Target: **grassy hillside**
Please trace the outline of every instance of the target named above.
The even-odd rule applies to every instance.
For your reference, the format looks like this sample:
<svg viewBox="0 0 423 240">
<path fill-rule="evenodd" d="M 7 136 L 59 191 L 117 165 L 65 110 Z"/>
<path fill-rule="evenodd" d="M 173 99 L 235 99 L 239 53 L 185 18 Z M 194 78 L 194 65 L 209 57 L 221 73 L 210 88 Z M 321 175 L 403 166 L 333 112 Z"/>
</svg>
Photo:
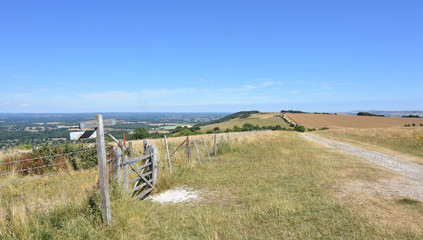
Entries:
<svg viewBox="0 0 423 240">
<path fill-rule="evenodd" d="M 239 127 L 242 127 L 244 123 L 249 123 L 255 125 L 259 125 L 260 127 L 265 126 L 273 126 L 280 125 L 281 127 L 290 128 L 288 124 L 284 121 L 282 119 L 280 116 L 282 114 L 275 112 L 271 112 L 273 113 L 258 113 L 252 114 L 245 118 L 240 118 L 240 117 L 232 119 L 223 122 L 211 124 L 205 126 L 201 126 L 201 131 L 205 132 L 209 130 L 213 130 L 214 128 L 219 127 L 219 129 L 223 131 L 227 129 L 228 128 L 232 129 L 235 125 Z"/>
<path fill-rule="evenodd" d="M 12 221 L 8 220 L 0 222 L 3 238 L 20 239 L 422 239 L 423 206 L 421 202 L 403 198 L 389 199 L 362 190 L 349 187 L 347 191 L 341 190 L 351 185 L 356 186 L 364 182 L 375 184 L 379 181 L 396 177 L 397 175 L 373 165 L 361 159 L 309 142 L 295 132 L 266 132 L 237 141 L 232 136 L 230 144 L 224 141 L 220 143 L 218 156 L 200 165 L 194 162 L 183 168 L 176 169 L 171 176 L 166 171 L 160 170 L 160 186 L 159 191 L 180 186 L 187 186 L 200 192 L 201 199 L 197 202 L 163 205 L 147 201 L 130 201 L 116 190 L 112 191 L 112 209 L 113 221 L 110 226 L 104 226 L 95 210 L 99 200 L 81 205 L 71 205 L 43 214 L 32 214 L 24 221 Z M 159 153 L 161 168 L 166 164 L 161 151 Z M 178 139 L 174 144 L 183 139 Z"/>
</svg>

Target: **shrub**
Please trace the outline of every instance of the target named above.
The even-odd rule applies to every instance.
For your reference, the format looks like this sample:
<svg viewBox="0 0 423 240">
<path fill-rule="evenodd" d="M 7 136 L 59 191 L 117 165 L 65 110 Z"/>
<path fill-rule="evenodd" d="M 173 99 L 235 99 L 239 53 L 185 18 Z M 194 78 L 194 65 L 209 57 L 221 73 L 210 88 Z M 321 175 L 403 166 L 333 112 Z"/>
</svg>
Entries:
<svg viewBox="0 0 423 240">
<path fill-rule="evenodd" d="M 324 127 L 323 127 L 318 130 L 328 130 L 330 128 Z"/>
<path fill-rule="evenodd" d="M 174 135 L 175 136 L 183 136 L 193 135 L 197 134 L 193 132 L 188 129 L 183 129 L 182 131 Z"/>
<path fill-rule="evenodd" d="M 297 126 L 293 129 L 296 131 L 301 132 L 305 132 L 305 130 L 306 130 L 304 126 L 298 125 L 300 126 Z"/>
<path fill-rule="evenodd" d="M 15 149 L 20 150 L 32 150 L 32 146 L 28 144 L 20 144 L 16 146 Z"/>
<path fill-rule="evenodd" d="M 412 123 L 412 126 L 415 127 L 417 125 L 414 123 Z"/>
<path fill-rule="evenodd" d="M 247 123 L 243 124 L 243 128 L 242 126 L 243 131 L 250 131 L 254 130 L 254 125 L 253 125 L 249 123 Z"/>
<path fill-rule="evenodd" d="M 234 124 L 233 129 L 234 132 L 238 132 L 242 131 L 242 128 L 241 128 L 236 125 L 235 126 Z"/>
<path fill-rule="evenodd" d="M 311 131 L 316 131 L 316 129 L 314 128 L 309 128 L 306 130 Z"/>
</svg>

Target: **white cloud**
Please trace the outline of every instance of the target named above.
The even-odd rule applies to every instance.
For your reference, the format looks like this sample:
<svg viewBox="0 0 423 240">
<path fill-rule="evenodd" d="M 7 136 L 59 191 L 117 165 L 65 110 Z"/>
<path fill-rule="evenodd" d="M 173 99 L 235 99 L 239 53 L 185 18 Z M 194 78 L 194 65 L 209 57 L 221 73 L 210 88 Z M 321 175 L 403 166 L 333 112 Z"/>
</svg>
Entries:
<svg viewBox="0 0 423 240">
<path fill-rule="evenodd" d="M 295 90 L 290 93 L 292 94 L 297 94 L 301 92 L 301 90 Z"/>
<path fill-rule="evenodd" d="M 0 103 L 0 106 L 6 106 L 10 104 L 9 102 L 4 102 L 6 103 Z"/>
<path fill-rule="evenodd" d="M 23 107 L 34 106 L 32 104 L 28 104 L 24 103 L 25 104 L 21 104 L 18 106 Z"/>
<path fill-rule="evenodd" d="M 267 81 L 265 82 L 260 86 L 265 87 L 270 86 L 274 84 L 274 82 L 272 81 Z"/>
</svg>

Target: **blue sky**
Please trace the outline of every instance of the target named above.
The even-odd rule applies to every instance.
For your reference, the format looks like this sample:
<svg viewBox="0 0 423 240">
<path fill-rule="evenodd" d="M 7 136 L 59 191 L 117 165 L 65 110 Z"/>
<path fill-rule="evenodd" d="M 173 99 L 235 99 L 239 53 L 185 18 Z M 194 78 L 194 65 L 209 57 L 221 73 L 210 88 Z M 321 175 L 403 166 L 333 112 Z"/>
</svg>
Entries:
<svg viewBox="0 0 423 240">
<path fill-rule="evenodd" d="M 112 112 L 116 111 L 153 112 L 177 111 L 182 112 L 233 112 L 243 110 L 279 111 L 283 109 L 298 109 L 310 111 L 393 110 L 423 110 L 423 13 L 423 1 L 198 1 L 30 1 L 2 0 L 0 6 L 0 112 Z"/>
</svg>

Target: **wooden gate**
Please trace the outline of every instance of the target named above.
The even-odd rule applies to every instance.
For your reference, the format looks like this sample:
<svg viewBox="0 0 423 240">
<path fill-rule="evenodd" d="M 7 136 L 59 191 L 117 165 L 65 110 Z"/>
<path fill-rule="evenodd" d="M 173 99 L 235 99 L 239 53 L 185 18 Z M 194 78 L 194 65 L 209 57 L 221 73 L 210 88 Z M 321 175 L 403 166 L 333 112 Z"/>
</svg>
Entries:
<svg viewBox="0 0 423 240">
<path fill-rule="evenodd" d="M 133 200 L 141 200 L 146 198 L 153 190 L 157 180 L 157 152 L 156 147 L 149 144 L 147 140 L 144 140 L 144 155 L 137 157 L 133 158 L 123 162 L 122 165 L 124 168 L 124 181 L 125 189 L 127 189 L 127 193 L 131 195 Z"/>
</svg>

